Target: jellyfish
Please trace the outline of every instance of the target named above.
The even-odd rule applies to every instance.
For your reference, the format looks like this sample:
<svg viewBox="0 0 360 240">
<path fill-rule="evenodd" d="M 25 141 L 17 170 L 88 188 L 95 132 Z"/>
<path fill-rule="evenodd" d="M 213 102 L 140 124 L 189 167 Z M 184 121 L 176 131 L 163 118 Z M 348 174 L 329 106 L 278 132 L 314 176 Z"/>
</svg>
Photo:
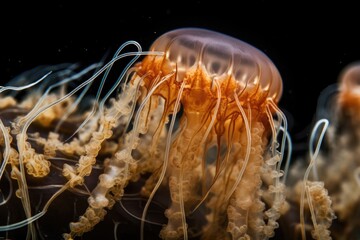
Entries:
<svg viewBox="0 0 360 240">
<path fill-rule="evenodd" d="M 326 188 L 332 200 L 332 208 L 336 217 L 330 230 L 334 239 L 347 239 L 358 238 L 359 234 L 359 223 L 358 219 L 359 215 L 360 185 L 360 163 L 358 157 L 360 138 L 359 126 L 360 120 L 358 112 L 359 106 L 359 90 L 360 66 L 358 62 L 354 62 L 345 67 L 339 75 L 337 84 L 324 91 L 322 98 L 328 99 L 325 106 L 318 106 L 328 113 L 327 117 L 330 123 L 325 145 L 317 165 L 316 177 L 323 180 Z M 335 170 L 338 174 L 333 174 Z"/>
<path fill-rule="evenodd" d="M 360 121 L 358 109 L 359 109 L 359 93 L 360 65 L 358 61 L 350 64 L 344 68 L 339 77 L 339 89 L 334 101 L 336 101 L 336 107 L 333 111 L 332 119 L 332 128 L 328 139 L 329 151 L 324 153 L 324 160 L 330 163 L 328 167 L 323 166 L 320 173 L 326 180 L 325 182 L 334 202 L 334 210 L 337 216 L 336 224 L 332 232 L 337 239 L 346 238 L 357 238 L 359 235 L 359 230 L 360 222 L 358 221 L 359 215 L 360 187 L 360 162 L 358 157 L 360 142 L 360 136 L 359 125 Z M 330 172 L 337 168 L 339 172 L 338 176 L 333 176 Z"/>
<path fill-rule="evenodd" d="M 34 80 L 34 70 L 1 87 L 0 92 L 11 92 L 0 99 L 0 144 L 2 148 L 1 169 L 1 205 L 6 207 L 16 201 L 22 206 L 24 220 L 3 219 L 0 231 L 11 234 L 12 230 L 26 227 L 28 236 L 35 239 L 41 230 L 42 221 L 50 213 L 61 215 L 54 207 L 62 198 L 81 199 L 82 206 L 74 200 L 73 212 L 67 218 L 69 225 L 60 229 L 64 239 L 74 239 L 80 236 L 88 236 L 120 206 L 138 222 L 139 239 L 147 239 L 146 229 L 153 225 L 160 226 L 158 234 L 161 239 L 267 239 L 273 237 L 278 226 L 278 219 L 289 209 L 285 197 L 282 166 L 287 142 L 287 119 L 278 106 L 282 91 L 282 79 L 276 67 L 264 53 L 243 41 L 211 30 L 195 28 L 181 28 L 162 34 L 152 45 L 149 51 L 143 51 L 137 42 L 130 41 L 121 46 L 109 62 L 94 64 L 80 71 L 76 65 L 62 65 L 43 68 Z M 140 214 L 124 207 L 123 200 L 134 197 L 142 203 Z M 117 62 L 130 59 L 116 78 L 113 73 L 116 69 Z M 157 204 L 163 210 L 158 218 L 151 217 Z M 94 95 L 88 94 L 96 83 L 98 91 Z M 121 225 L 115 223 L 114 232 L 120 231 Z M 104 87 L 114 78 L 107 93 Z M 34 198 L 32 192 L 43 192 Z M 132 47 L 136 51 L 124 51 Z"/>
<path fill-rule="evenodd" d="M 310 232 L 313 239 L 357 239 L 359 235 L 359 227 L 360 173 L 360 164 L 358 156 L 360 143 L 359 119 L 359 94 L 360 64 L 356 62 L 348 65 L 339 73 L 338 83 L 328 86 L 319 97 L 317 111 L 315 117 L 316 122 L 310 142 L 309 151 L 310 167 L 306 167 L 305 161 L 297 161 L 289 173 L 290 181 L 287 187 L 292 197 L 286 198 L 291 205 L 300 206 L 300 199 L 307 196 L 302 205 L 303 210 L 301 223 L 302 227 L 302 239 L 310 238 Z M 307 193 L 300 197 L 301 189 L 306 189 Z M 303 173 L 307 175 L 308 183 L 302 178 Z M 317 129 L 321 129 L 322 134 L 316 134 Z M 307 174 L 305 168 L 309 170 Z M 310 193 L 312 188 L 314 192 Z M 316 152 L 316 156 L 312 155 Z"/>
</svg>

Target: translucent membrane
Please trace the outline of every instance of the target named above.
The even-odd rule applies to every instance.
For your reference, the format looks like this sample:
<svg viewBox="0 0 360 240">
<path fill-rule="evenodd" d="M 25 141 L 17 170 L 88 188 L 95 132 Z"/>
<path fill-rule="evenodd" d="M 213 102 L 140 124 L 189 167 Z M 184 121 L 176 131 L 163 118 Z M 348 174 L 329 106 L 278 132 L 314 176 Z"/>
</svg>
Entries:
<svg viewBox="0 0 360 240">
<path fill-rule="evenodd" d="M 257 85 L 264 91 L 268 92 L 268 96 L 278 103 L 282 93 L 282 80 L 280 75 L 274 64 L 264 53 L 250 45 L 238 39 L 216 32 L 204 29 L 194 28 L 184 28 L 168 32 L 157 39 L 152 45 L 151 50 L 156 51 L 165 52 L 167 57 L 176 67 L 180 74 L 199 64 L 204 67 L 209 75 L 220 77 L 225 75 L 233 77 L 242 87 Z"/>
</svg>

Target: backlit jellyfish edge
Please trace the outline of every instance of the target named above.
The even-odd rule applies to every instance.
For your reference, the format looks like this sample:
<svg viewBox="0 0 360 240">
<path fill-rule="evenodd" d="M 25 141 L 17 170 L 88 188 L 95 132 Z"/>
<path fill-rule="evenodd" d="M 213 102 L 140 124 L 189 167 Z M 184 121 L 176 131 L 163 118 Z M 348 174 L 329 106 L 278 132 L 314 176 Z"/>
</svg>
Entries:
<svg viewBox="0 0 360 240">
<path fill-rule="evenodd" d="M 0 231 L 11 237 L 15 229 L 27 229 L 22 233 L 32 239 L 49 237 L 51 233 L 44 234 L 46 222 L 54 221 L 49 215 L 59 219 L 59 227 L 51 227 L 53 232 L 66 239 L 73 239 L 79 236 L 93 238 L 99 226 L 120 209 L 137 221 L 135 238 L 146 239 L 155 226 L 161 239 L 266 239 L 274 237 L 278 229 L 291 229 L 293 235 L 318 239 L 330 238 L 329 229 L 337 211 L 337 201 L 332 205 L 332 191 L 326 189 L 329 165 L 321 165 L 324 155 L 319 149 L 329 122 L 321 119 L 315 127 L 309 150 L 311 164 L 289 166 L 291 143 L 287 128 L 286 118 L 277 105 L 282 93 L 282 80 L 276 68 L 268 57 L 248 44 L 228 36 L 204 29 L 186 28 L 169 32 L 159 37 L 148 51 L 143 51 L 137 42 L 130 41 L 122 45 L 108 63 L 94 64 L 82 70 L 76 65 L 68 64 L 41 68 L 41 71 L 29 71 L 0 88 L 0 144 L 2 148 L 0 198 L 1 221 Z M 69 212 L 56 211 L 56 206 L 68 199 L 73 202 Z M 140 211 L 123 206 L 126 200 L 139 202 Z M 113 238 L 121 231 L 121 221 L 113 220 Z M 22 209 L 21 219 L 13 217 L 13 208 Z M 119 73 L 117 68 L 118 62 L 126 62 Z M 328 132 L 335 127 L 331 120 Z M 330 166 L 336 165 L 335 154 Z M 296 220 L 282 221 L 291 218 Z"/>
</svg>

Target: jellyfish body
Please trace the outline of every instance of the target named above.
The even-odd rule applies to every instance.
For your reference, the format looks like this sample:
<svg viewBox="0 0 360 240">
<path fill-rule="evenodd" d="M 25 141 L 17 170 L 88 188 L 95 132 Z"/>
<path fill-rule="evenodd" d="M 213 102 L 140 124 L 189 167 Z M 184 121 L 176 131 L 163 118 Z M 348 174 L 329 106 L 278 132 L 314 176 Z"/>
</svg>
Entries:
<svg viewBox="0 0 360 240">
<path fill-rule="evenodd" d="M 261 236 L 261 225 L 254 224 L 247 226 L 247 217 L 252 205 L 256 209 L 254 215 L 262 211 L 263 204 L 259 201 L 261 183 L 260 174 L 264 163 L 263 156 L 267 145 L 268 129 L 273 122 L 269 123 L 269 102 L 277 102 L 281 96 L 282 84 L 278 71 L 264 54 L 242 41 L 214 32 L 198 29 L 180 29 L 163 35 L 152 45 L 151 50 L 165 52 L 164 56 L 151 56 L 144 59 L 138 66 L 137 74 L 144 77 L 144 82 L 147 89 L 151 89 L 155 79 L 161 79 L 162 75 L 172 74 L 168 81 L 158 88 L 153 95 L 165 99 L 164 116 L 177 114 L 176 105 L 179 101 L 183 110 L 175 140 L 168 138 L 166 152 L 163 169 L 167 168 L 157 181 L 162 182 L 165 176 L 169 185 L 172 203 L 166 214 L 169 221 L 160 234 L 164 238 L 179 238 L 187 234 L 186 217 L 198 203 L 207 198 L 207 208 L 214 210 L 207 216 L 208 224 L 204 228 L 205 236 L 212 237 L 222 235 L 226 236 L 224 224 L 228 218 L 227 231 L 231 232 L 235 239 L 252 231 Z M 262 217 L 255 216 L 254 222 L 261 221 Z M 212 162 L 205 158 L 210 155 Z"/>
<path fill-rule="evenodd" d="M 344 238 L 355 238 L 359 236 L 359 212 L 360 190 L 360 162 L 358 157 L 360 150 L 360 116 L 359 112 L 360 96 L 359 85 L 360 81 L 360 62 L 355 62 L 347 66 L 340 75 L 339 80 L 339 91 L 336 100 L 336 106 L 332 121 L 333 124 L 331 134 L 329 134 L 328 144 L 330 148 L 329 152 L 324 154 L 324 161 L 330 163 L 327 167 L 323 166 L 323 169 L 319 171 L 324 180 L 329 193 L 333 200 L 333 208 L 337 217 L 336 224 L 342 227 L 332 229 L 332 236 L 339 239 Z M 339 170 L 335 177 L 332 173 L 335 169 Z"/>
<path fill-rule="evenodd" d="M 291 180 L 286 184 L 289 193 L 288 201 L 293 207 L 286 217 L 289 221 L 294 221 L 294 227 L 299 219 L 301 223 L 295 229 L 293 239 L 298 239 L 301 231 L 302 240 L 311 235 L 313 239 L 357 239 L 359 234 L 359 217 L 360 181 L 360 162 L 358 157 L 360 152 L 360 120 L 359 116 L 360 98 L 359 84 L 360 76 L 360 62 L 355 62 L 344 68 L 339 76 L 338 83 L 330 86 L 324 90 L 318 101 L 317 120 L 309 141 L 309 166 L 306 166 L 307 161 L 298 161 L 293 165 L 289 175 Z M 296 218 L 298 214 L 294 213 L 300 204 L 300 218 Z M 294 229 L 290 228 L 290 232 Z"/>
<path fill-rule="evenodd" d="M 329 120 L 330 125 L 325 144 L 327 148 L 323 152 L 319 160 L 317 171 L 318 178 L 323 181 L 325 186 L 332 201 L 331 210 L 336 217 L 332 226 L 328 225 L 329 231 L 334 239 L 350 239 L 359 237 L 359 223 L 353 220 L 359 217 L 358 207 L 360 200 L 360 162 L 358 156 L 360 141 L 360 114 L 359 116 L 360 98 L 359 84 L 360 76 L 360 65 L 358 61 L 349 65 L 343 69 L 339 76 L 337 92 L 329 99 L 334 107 L 327 110 L 331 112 Z M 330 220 L 330 210 L 326 216 Z"/>
<path fill-rule="evenodd" d="M 131 184 L 145 180 L 139 193 L 146 201 L 141 217 L 141 238 L 147 238 L 143 234 L 150 206 L 157 199 L 163 199 L 167 221 L 160 233 L 162 239 L 185 239 L 200 236 L 204 239 L 238 239 L 243 238 L 266 239 L 273 236 L 280 214 L 285 210 L 284 187 L 280 181 L 282 174 L 280 167 L 284 151 L 285 139 L 278 143 L 278 134 L 286 128 L 286 119 L 277 106 L 282 92 L 282 80 L 276 68 L 267 56 L 249 44 L 225 35 L 204 29 L 186 28 L 165 33 L 154 42 L 149 52 L 145 53 L 140 50 L 130 55 L 146 55 L 144 59 L 132 67 L 130 62 L 125 74 L 121 74 L 116 84 L 100 102 L 97 109 L 84 114 L 72 114 L 78 121 L 78 130 L 71 135 L 72 140 L 66 143 L 60 140 L 71 134 L 64 134 L 60 125 L 68 124 L 68 120 L 54 113 L 71 116 L 69 107 L 79 103 L 69 94 L 87 87 L 103 71 L 106 75 L 120 55 L 116 53 L 113 60 L 87 81 L 67 94 L 60 91 L 53 101 L 48 96 L 39 99 L 40 104 L 30 103 L 25 115 L 15 120 L 12 126 L 1 125 L 2 133 L 1 143 L 4 148 L 6 163 L 12 166 L 12 177 L 17 180 L 23 196 L 27 196 L 26 179 L 28 174 L 41 178 L 49 174 L 51 164 L 59 156 L 70 156 L 73 161 L 69 161 L 60 168 L 64 183 L 52 196 L 45 205 L 41 216 L 31 214 L 29 199 L 22 199 L 26 215 L 31 222 L 43 216 L 51 203 L 64 192 L 71 190 L 80 193 L 78 188 L 85 185 L 90 191 L 89 205 L 79 220 L 71 223 L 69 233 L 64 234 L 64 238 L 71 239 L 90 231 L 106 217 L 106 212 L 121 200 Z M 36 119 L 49 134 L 41 134 L 33 145 L 29 143 L 27 130 Z M 103 166 L 103 173 L 98 176 L 99 182 L 90 190 L 86 179 L 97 176 L 95 169 L 97 163 Z M 121 81 L 121 92 L 114 98 L 107 100 L 113 91 Z M 17 146 L 10 146 L 12 140 L 9 131 L 15 136 Z M 0 102 L 4 109 L 9 108 L 6 103 L 12 99 Z M 19 226 L 11 225 L 4 230 L 14 229 Z M 34 145 L 43 147 L 41 154 Z M 36 139 L 36 132 L 31 137 Z"/>
<path fill-rule="evenodd" d="M 323 181 L 325 186 L 332 201 L 332 210 L 336 216 L 333 226 L 330 230 L 331 236 L 335 239 L 348 239 L 357 238 L 359 233 L 359 223 L 357 220 L 359 216 L 360 182 L 360 162 L 358 157 L 360 149 L 360 117 L 359 113 L 360 95 L 359 87 L 360 79 L 360 66 L 359 62 L 355 62 L 344 68 L 339 76 L 337 92 L 331 96 L 332 106 L 328 111 L 330 112 L 329 117 L 330 125 L 325 144 L 327 148 L 322 153 L 318 161 L 317 174 L 319 179 Z M 327 212 L 327 219 L 331 215 Z"/>
</svg>

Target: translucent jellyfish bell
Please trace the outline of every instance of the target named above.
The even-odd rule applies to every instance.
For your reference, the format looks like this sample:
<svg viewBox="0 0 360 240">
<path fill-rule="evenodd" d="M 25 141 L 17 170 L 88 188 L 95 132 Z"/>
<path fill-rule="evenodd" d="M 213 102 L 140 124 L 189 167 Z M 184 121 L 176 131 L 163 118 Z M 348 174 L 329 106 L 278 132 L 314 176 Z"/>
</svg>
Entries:
<svg viewBox="0 0 360 240">
<path fill-rule="evenodd" d="M 252 86 L 259 87 L 261 91 L 266 91 L 268 96 L 278 103 L 282 93 L 282 80 L 278 71 L 270 59 L 264 53 L 250 45 L 242 41 L 220 33 L 204 29 L 194 28 L 183 28 L 168 32 L 157 39 L 151 47 L 152 51 L 166 52 L 166 58 L 182 73 L 188 69 L 201 65 L 207 72 L 211 76 L 221 77 L 231 75 L 238 83 L 241 87 Z"/>
</svg>

